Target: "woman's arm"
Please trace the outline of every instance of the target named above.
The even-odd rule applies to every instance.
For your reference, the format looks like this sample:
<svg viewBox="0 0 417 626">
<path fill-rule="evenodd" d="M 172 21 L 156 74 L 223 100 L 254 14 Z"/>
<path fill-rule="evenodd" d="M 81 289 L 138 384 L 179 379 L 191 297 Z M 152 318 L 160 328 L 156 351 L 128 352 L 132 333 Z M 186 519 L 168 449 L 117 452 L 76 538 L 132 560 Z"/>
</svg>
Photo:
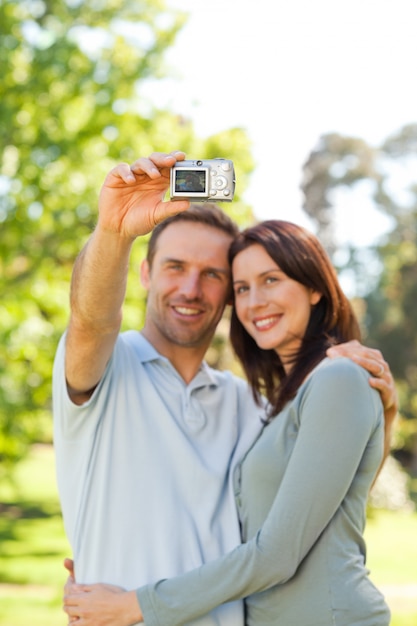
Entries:
<svg viewBox="0 0 417 626">
<path fill-rule="evenodd" d="M 219 604 L 253 594 L 289 580 L 336 512 L 351 485 L 369 440 L 378 423 L 382 424 L 382 408 L 378 395 L 370 390 L 364 372 L 344 358 L 317 370 L 307 384 L 302 401 L 302 412 L 297 439 L 270 513 L 255 537 L 223 557 L 179 577 L 143 587 L 136 592 L 147 626 L 173 626 L 183 624 L 207 612 Z M 383 433 L 380 428 L 381 458 Z"/>
</svg>

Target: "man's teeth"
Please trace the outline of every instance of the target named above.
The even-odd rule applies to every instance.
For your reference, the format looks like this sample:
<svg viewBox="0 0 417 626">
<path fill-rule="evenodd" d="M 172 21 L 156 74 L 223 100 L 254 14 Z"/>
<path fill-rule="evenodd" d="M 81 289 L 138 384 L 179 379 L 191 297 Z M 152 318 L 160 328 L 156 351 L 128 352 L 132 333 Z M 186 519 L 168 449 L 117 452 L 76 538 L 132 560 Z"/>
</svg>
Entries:
<svg viewBox="0 0 417 626">
<path fill-rule="evenodd" d="M 181 314 L 186 315 L 195 315 L 199 313 L 198 309 L 183 307 L 175 307 L 175 310 Z"/>
</svg>

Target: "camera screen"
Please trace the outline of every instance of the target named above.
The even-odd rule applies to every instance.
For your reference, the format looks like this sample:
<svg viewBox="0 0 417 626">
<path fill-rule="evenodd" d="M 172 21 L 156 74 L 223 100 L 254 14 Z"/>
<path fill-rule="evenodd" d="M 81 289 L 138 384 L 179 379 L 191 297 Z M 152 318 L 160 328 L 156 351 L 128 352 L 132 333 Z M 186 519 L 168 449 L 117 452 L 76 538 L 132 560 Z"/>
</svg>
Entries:
<svg viewBox="0 0 417 626">
<path fill-rule="evenodd" d="M 176 170 L 175 175 L 175 192 L 202 193 L 206 193 L 206 169 L 200 170 L 188 170 L 184 168 Z"/>
</svg>

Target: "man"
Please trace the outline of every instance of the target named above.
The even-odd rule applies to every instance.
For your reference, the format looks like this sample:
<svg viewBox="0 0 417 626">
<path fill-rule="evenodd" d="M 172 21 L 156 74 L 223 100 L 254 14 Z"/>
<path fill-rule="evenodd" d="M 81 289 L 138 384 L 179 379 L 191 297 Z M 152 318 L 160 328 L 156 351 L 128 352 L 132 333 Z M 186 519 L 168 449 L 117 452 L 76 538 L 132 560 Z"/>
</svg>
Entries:
<svg viewBox="0 0 417 626">
<path fill-rule="evenodd" d="M 240 538 L 230 477 L 235 462 L 242 456 L 260 430 L 263 410 L 255 405 L 245 383 L 232 375 L 213 371 L 202 361 L 230 295 L 230 273 L 227 252 L 237 228 L 222 212 L 212 207 L 189 208 L 189 201 L 162 202 L 169 183 L 170 167 L 186 157 L 182 151 L 139 159 L 131 166 L 122 163 L 108 174 L 100 193 L 98 225 L 75 264 L 71 290 L 71 315 L 68 331 L 60 343 L 54 367 L 54 408 L 57 472 L 65 525 L 74 555 L 78 583 L 105 582 L 132 589 L 153 580 L 178 574 L 211 560 L 238 545 Z M 149 293 L 144 329 L 119 334 L 130 253 L 135 239 L 150 232 L 158 224 L 150 240 L 147 258 L 141 266 L 141 281 Z M 358 347 L 356 359 L 376 376 L 370 383 L 380 390 L 386 410 L 388 431 L 396 410 L 395 391 L 389 371 L 379 352 Z M 236 602 L 220 607 L 194 624 L 232 626 L 243 624 L 242 603 Z M 127 612 L 124 623 L 133 622 Z"/>
</svg>

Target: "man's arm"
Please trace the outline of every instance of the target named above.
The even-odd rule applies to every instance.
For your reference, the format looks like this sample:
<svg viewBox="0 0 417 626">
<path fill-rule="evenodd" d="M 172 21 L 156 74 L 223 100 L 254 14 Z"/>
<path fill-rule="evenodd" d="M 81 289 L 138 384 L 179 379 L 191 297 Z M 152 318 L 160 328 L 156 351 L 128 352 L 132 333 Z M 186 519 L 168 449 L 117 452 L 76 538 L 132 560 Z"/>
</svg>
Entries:
<svg viewBox="0 0 417 626">
<path fill-rule="evenodd" d="M 89 398 L 102 377 L 112 352 L 120 329 L 131 248 L 136 237 L 149 233 L 164 218 L 188 209 L 189 201 L 162 202 L 169 183 L 170 168 L 178 161 L 183 160 L 185 156 L 181 151 L 170 154 L 154 153 L 148 158 L 140 158 L 132 165 L 120 164 L 107 175 L 100 193 L 98 222 L 94 232 L 75 263 L 71 286 L 71 312 L 66 341 L 66 353 L 65 370 L 69 394 L 75 404 L 82 404 Z"/>
<path fill-rule="evenodd" d="M 127 269 L 132 241 L 124 240 L 117 235 L 105 231 L 98 225 L 95 231 L 76 261 L 73 272 L 71 287 L 71 313 L 66 342 L 66 351 L 65 372 L 69 394 L 74 403 L 81 404 L 87 400 L 102 376 L 113 349 L 120 328 L 127 276 Z"/>
<path fill-rule="evenodd" d="M 79 585 L 75 582 L 74 569 L 74 563 L 72 559 L 66 558 L 63 563 L 69 574 L 64 590 L 63 607 L 69 618 L 69 623 L 77 622 L 81 617 L 84 621 L 85 626 L 128 626 L 144 620 L 140 609 L 135 591 L 128 592 L 117 586 L 105 584 Z"/>
</svg>

